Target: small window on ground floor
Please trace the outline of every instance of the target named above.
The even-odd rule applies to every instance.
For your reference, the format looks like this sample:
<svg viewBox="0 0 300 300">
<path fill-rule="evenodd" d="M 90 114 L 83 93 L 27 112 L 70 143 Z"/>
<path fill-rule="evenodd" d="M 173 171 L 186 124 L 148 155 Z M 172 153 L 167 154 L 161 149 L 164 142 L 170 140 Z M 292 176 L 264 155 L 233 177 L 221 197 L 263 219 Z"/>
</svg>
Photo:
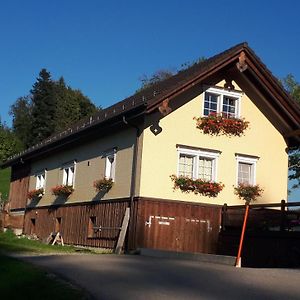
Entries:
<svg viewBox="0 0 300 300">
<path fill-rule="evenodd" d="M 36 220 L 35 218 L 31 218 L 30 221 L 30 233 L 31 235 L 36 233 Z"/>
<path fill-rule="evenodd" d="M 56 233 L 61 231 L 61 222 L 62 218 L 61 217 L 57 217 L 55 221 L 55 231 Z"/>
<path fill-rule="evenodd" d="M 88 230 L 88 237 L 91 238 L 95 237 L 95 231 L 94 227 L 96 227 L 96 218 L 95 216 L 91 216 L 89 219 Z"/>
</svg>

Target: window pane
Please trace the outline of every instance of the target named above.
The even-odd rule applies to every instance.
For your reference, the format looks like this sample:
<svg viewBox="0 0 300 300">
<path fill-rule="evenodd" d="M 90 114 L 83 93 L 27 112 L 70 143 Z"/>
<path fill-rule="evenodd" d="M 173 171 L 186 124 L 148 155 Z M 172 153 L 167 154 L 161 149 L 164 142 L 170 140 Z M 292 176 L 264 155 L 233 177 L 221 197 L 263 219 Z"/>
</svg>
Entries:
<svg viewBox="0 0 300 300">
<path fill-rule="evenodd" d="M 36 189 L 44 188 L 45 184 L 45 174 L 40 174 L 36 176 Z"/>
<path fill-rule="evenodd" d="M 67 185 L 72 186 L 74 185 L 74 178 L 75 166 L 71 166 L 69 167 L 65 167 L 63 171 L 63 185 Z"/>
<path fill-rule="evenodd" d="M 237 101 L 236 99 L 225 96 L 223 98 L 223 105 L 222 112 L 224 116 L 229 117 L 236 117 L 236 105 Z"/>
<path fill-rule="evenodd" d="M 111 154 L 107 156 L 106 155 L 105 170 L 105 178 L 110 179 L 114 179 L 115 160 L 115 154 Z"/>
<path fill-rule="evenodd" d="M 184 154 L 180 154 L 179 163 L 179 176 L 186 176 L 192 178 L 193 176 L 193 171 L 194 165 L 193 167 L 194 158 L 193 156 Z"/>
<path fill-rule="evenodd" d="M 218 99 L 219 96 L 215 94 L 205 92 L 204 109 L 204 115 L 208 115 L 213 112 L 213 113 L 217 113 L 217 109 Z"/>
<path fill-rule="evenodd" d="M 239 162 L 238 165 L 238 183 L 252 184 L 253 183 L 252 180 L 252 166 L 254 165 L 250 164 Z"/>
<path fill-rule="evenodd" d="M 209 158 L 201 157 L 199 157 L 199 163 L 198 178 L 201 179 L 205 180 L 212 181 L 213 177 L 212 175 L 213 169 L 213 160 Z"/>
</svg>

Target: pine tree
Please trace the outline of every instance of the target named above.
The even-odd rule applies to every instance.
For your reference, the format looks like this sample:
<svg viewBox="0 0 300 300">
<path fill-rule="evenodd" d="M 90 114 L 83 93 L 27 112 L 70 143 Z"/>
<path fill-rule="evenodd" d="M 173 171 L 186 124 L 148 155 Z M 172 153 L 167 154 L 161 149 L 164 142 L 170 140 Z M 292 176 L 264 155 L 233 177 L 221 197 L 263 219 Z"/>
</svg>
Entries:
<svg viewBox="0 0 300 300">
<path fill-rule="evenodd" d="M 53 82 L 51 78 L 51 74 L 45 69 L 42 69 L 36 82 L 33 86 L 31 91 L 32 97 L 32 120 L 31 133 L 30 144 L 32 145 L 37 143 L 48 137 L 54 133 L 55 127 L 56 97 L 55 99 L 54 95 L 54 91 Z"/>
<path fill-rule="evenodd" d="M 15 103 L 11 106 L 10 113 L 13 117 L 12 128 L 13 131 L 19 140 L 23 142 L 23 147 L 26 148 L 30 146 L 30 142 L 32 122 L 31 113 L 32 115 L 32 107 L 31 98 L 28 96 L 24 97 L 21 97 L 17 99 Z"/>
<path fill-rule="evenodd" d="M 13 117 L 13 131 L 22 142 L 26 148 L 40 142 L 51 135 L 64 130 L 75 122 L 83 118 L 91 115 L 101 108 L 97 108 L 80 90 L 74 90 L 66 84 L 62 76 L 58 81 L 52 80 L 51 75 L 46 69 L 42 69 L 28 96 L 19 98 L 11 107 L 10 113 Z"/>
</svg>

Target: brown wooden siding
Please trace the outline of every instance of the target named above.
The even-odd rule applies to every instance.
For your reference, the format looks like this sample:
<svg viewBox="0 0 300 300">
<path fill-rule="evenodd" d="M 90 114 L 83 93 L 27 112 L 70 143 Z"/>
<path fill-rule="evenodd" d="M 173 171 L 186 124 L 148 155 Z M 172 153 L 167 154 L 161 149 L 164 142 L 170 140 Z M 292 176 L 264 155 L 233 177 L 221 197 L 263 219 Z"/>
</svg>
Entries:
<svg viewBox="0 0 300 300">
<path fill-rule="evenodd" d="M 192 252 L 216 253 L 218 236 L 220 226 L 221 206 L 212 206 L 174 201 L 155 200 L 151 199 L 140 198 L 134 200 L 131 216 L 131 220 L 126 244 L 129 250 L 140 248 L 150 248 Z M 56 208 L 47 207 L 30 209 L 26 211 L 24 230 L 25 234 L 35 234 L 41 239 L 46 239 L 51 232 L 55 232 L 57 228 L 57 218 L 60 218 L 60 231 L 64 239 L 65 243 L 70 244 L 96 247 L 111 248 L 115 248 L 120 231 L 117 228 L 121 227 L 122 222 L 126 208 L 130 203 L 129 199 L 123 199 L 119 200 L 105 201 L 93 203 L 63 206 Z M 91 229 L 95 226 L 98 227 L 112 227 L 116 228 L 115 230 L 109 229 L 104 229 L 96 232 Z M 151 220 L 151 223 L 145 223 Z"/>
<path fill-rule="evenodd" d="M 12 169 L 9 198 L 10 208 L 11 209 L 16 209 L 25 208 L 25 207 L 27 203 L 27 196 L 29 184 L 29 179 L 30 167 L 27 165 L 21 165 L 19 166 L 13 166 Z"/>
<path fill-rule="evenodd" d="M 41 239 L 46 239 L 51 232 L 56 232 L 58 219 L 56 218 L 60 218 L 60 231 L 63 237 L 65 243 L 70 244 L 95 247 L 114 248 L 119 234 L 119 230 L 105 230 L 107 229 L 95 232 L 90 238 L 89 229 L 90 217 L 96 217 L 96 226 L 109 227 L 121 227 L 122 221 L 124 216 L 125 210 L 129 203 L 128 199 L 124 199 L 120 200 L 106 201 L 86 204 L 62 206 L 55 208 L 54 207 L 34 208 L 26 211 L 25 217 L 24 232 L 26 234 L 35 234 Z"/>
<path fill-rule="evenodd" d="M 168 250 L 190 252 L 216 253 L 218 237 L 221 219 L 221 207 L 219 206 L 173 201 L 166 201 L 150 199 L 140 199 L 136 211 L 136 239 L 135 243 L 137 248 L 141 247 Z"/>
</svg>

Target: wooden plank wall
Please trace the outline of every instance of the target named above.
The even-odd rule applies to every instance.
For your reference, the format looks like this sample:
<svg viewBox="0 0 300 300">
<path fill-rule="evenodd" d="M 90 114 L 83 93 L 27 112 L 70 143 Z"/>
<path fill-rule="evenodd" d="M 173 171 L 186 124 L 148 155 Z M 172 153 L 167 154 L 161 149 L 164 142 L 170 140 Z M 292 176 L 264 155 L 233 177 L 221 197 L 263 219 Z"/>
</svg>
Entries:
<svg viewBox="0 0 300 300">
<path fill-rule="evenodd" d="M 66 244 L 89 246 L 93 247 L 114 248 L 116 244 L 119 233 L 119 230 L 103 230 L 92 234 L 92 237 L 89 233 L 90 225 L 90 218 L 94 217 L 95 222 L 94 226 L 111 227 L 120 227 L 123 219 L 126 208 L 129 204 L 128 199 L 124 199 L 120 200 L 106 201 L 95 203 L 63 206 L 55 208 L 36 208 L 27 211 L 25 215 L 24 234 L 35 234 L 41 239 L 45 240 L 51 232 L 55 232 L 58 228 L 58 223 L 57 218 L 61 218 L 60 221 L 59 230 L 61 233 Z"/>
<path fill-rule="evenodd" d="M 11 181 L 10 186 L 9 201 L 10 205 L 10 209 L 16 209 L 25 208 L 25 207 L 27 203 L 27 196 L 29 184 L 29 179 L 30 167 L 27 165 L 22 164 L 22 165 L 12 167 Z"/>
<path fill-rule="evenodd" d="M 221 221 L 221 207 L 211 205 L 188 203 L 176 201 L 168 201 L 145 199 L 139 199 L 136 211 L 136 230 L 135 241 L 136 249 L 141 247 L 167 250 L 193 252 L 210 253 L 216 253 L 217 249 L 217 244 Z"/>
</svg>

